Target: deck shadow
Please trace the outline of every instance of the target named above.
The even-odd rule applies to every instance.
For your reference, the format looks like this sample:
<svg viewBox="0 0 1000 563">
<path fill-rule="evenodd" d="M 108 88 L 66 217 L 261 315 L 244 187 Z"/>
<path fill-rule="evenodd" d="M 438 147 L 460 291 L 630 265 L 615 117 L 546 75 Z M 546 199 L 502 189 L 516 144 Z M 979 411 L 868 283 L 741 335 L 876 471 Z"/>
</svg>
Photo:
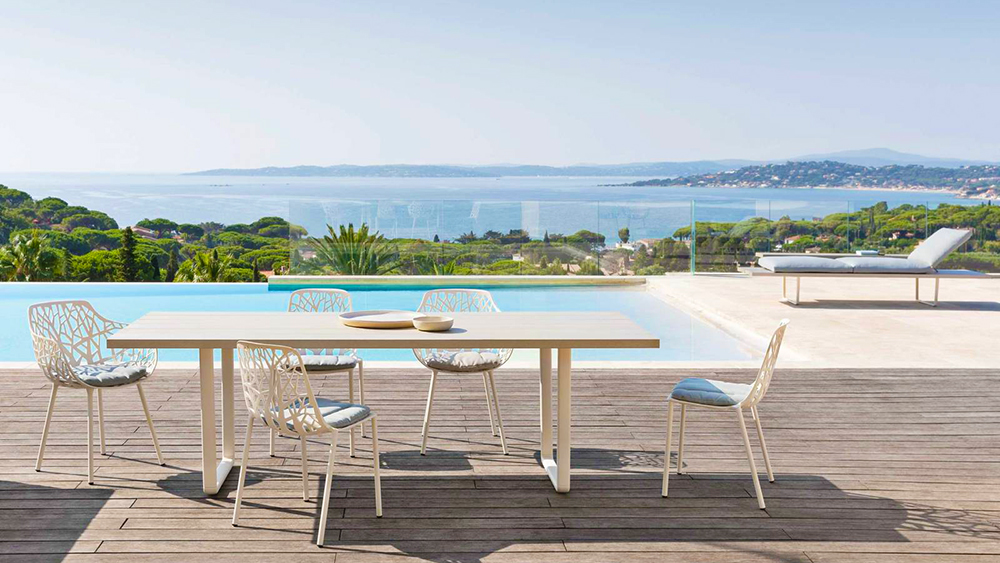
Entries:
<svg viewBox="0 0 1000 563">
<path fill-rule="evenodd" d="M 797 306 L 787 302 L 781 302 L 786 306 L 796 309 L 862 310 L 922 310 L 926 311 L 943 310 L 1000 312 L 1000 302 L 980 301 L 940 301 L 936 308 L 931 306 L 911 300 L 838 300 L 817 299 L 802 301 Z"/>
</svg>

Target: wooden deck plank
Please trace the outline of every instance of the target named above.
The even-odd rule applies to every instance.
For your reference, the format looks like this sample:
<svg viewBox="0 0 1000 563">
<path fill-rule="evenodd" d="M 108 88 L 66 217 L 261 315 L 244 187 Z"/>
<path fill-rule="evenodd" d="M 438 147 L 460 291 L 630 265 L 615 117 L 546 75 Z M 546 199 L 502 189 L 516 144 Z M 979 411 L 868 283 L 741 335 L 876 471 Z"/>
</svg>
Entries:
<svg viewBox="0 0 1000 563">
<path fill-rule="evenodd" d="M 130 393 L 105 395 L 107 455 L 96 458 L 96 485 L 85 483 L 86 396 L 67 390 L 58 401 L 42 473 L 32 468 L 49 393 L 44 379 L 34 370 L 0 370 L 0 558 L 6 561 L 129 561 L 173 561 L 210 554 L 215 563 L 316 560 L 352 563 L 435 561 L 507 563 L 637 561 L 842 563 L 871 562 L 922 563 L 941 560 L 975 563 L 1000 559 L 1000 371 L 976 370 L 779 370 L 760 410 L 778 482 L 762 484 L 768 510 L 757 510 L 741 439 L 730 414 L 693 410 L 689 412 L 683 475 L 672 477 L 670 499 L 659 498 L 666 396 L 676 380 L 693 375 L 747 382 L 754 374 L 744 370 L 578 370 L 574 376 L 574 489 L 567 495 L 555 493 L 538 464 L 538 375 L 528 370 L 501 370 L 496 377 L 511 456 L 502 455 L 489 427 L 480 378 L 444 376 L 439 383 L 427 457 L 416 454 L 428 374 L 419 370 L 366 370 L 366 394 L 380 416 L 385 518 L 374 519 L 370 441 L 360 439 L 357 458 L 340 455 L 333 483 L 327 550 L 315 548 L 314 540 L 325 451 L 320 440 L 309 450 L 311 501 L 301 501 L 299 442 L 279 438 L 276 458 L 267 457 L 267 434 L 254 435 L 241 528 L 230 526 L 236 472 L 211 499 L 201 494 L 197 373 L 187 370 L 160 370 L 145 385 L 168 466 L 158 467 L 138 399 Z M 344 377 L 317 378 L 317 395 L 344 396 Z"/>
</svg>

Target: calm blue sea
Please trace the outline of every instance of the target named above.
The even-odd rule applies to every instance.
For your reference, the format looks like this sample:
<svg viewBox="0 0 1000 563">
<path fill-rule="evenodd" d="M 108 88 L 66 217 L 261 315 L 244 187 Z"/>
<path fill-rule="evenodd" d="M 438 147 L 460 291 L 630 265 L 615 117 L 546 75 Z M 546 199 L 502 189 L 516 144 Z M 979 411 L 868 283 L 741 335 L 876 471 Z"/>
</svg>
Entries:
<svg viewBox="0 0 1000 563">
<path fill-rule="evenodd" d="M 306 227 L 313 235 L 325 230 L 325 224 L 368 222 L 389 237 L 409 237 L 455 239 L 462 233 L 524 229 L 537 238 L 548 233 L 571 233 L 583 228 L 603 233 L 613 241 L 619 228 L 628 227 L 633 239 L 662 237 L 691 222 L 692 204 L 698 221 L 733 221 L 758 216 L 776 219 L 786 215 L 796 219 L 817 217 L 886 201 L 892 206 L 904 203 L 938 205 L 942 203 L 978 205 L 977 201 L 963 200 L 947 194 L 819 189 L 740 189 L 606 186 L 649 178 L 524 177 L 491 179 L 483 178 L 300 178 L 218 177 L 159 174 L 0 174 L 0 184 L 26 191 L 36 198 L 53 196 L 108 213 L 124 226 L 144 218 L 165 217 L 180 222 L 249 222 L 263 216 L 279 215 Z"/>
</svg>

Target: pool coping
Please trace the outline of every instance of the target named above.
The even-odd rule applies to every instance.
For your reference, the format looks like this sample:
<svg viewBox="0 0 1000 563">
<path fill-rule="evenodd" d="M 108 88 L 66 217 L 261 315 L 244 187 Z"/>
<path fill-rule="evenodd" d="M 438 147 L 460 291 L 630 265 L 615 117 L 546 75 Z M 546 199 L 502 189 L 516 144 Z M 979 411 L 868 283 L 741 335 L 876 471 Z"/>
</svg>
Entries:
<svg viewBox="0 0 1000 563">
<path fill-rule="evenodd" d="M 268 278 L 268 289 L 281 291 L 308 288 L 339 287 L 384 287 L 393 289 L 413 287 L 460 288 L 538 287 L 629 286 L 642 286 L 646 284 L 646 276 L 590 276 L 504 275 L 494 276 L 472 275 L 443 276 L 435 275 L 368 276 L 326 275 L 276 275 Z"/>
</svg>

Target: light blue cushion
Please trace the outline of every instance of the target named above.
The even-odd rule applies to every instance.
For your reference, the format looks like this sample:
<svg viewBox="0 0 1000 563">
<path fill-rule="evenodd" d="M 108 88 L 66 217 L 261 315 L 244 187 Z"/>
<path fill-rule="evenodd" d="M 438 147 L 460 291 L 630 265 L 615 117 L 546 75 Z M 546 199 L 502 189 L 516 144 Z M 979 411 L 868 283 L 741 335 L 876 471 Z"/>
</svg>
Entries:
<svg viewBox="0 0 1000 563">
<path fill-rule="evenodd" d="M 970 239 L 972 235 L 972 230 L 942 228 L 920 243 L 909 255 L 907 259 L 917 264 L 932 268 L 936 268 L 948 255 Z"/>
<path fill-rule="evenodd" d="M 448 372 L 479 372 L 492 370 L 500 366 L 503 362 L 500 356 L 491 352 L 481 352 L 469 350 L 462 350 L 458 351 L 438 351 L 425 359 L 425 364 L 431 369 Z"/>
<path fill-rule="evenodd" d="M 347 370 L 354 368 L 357 364 L 357 358 L 352 356 L 344 355 L 312 354 L 303 354 L 302 357 L 303 364 L 307 372 L 323 372 Z"/>
<path fill-rule="evenodd" d="M 855 274 L 926 274 L 936 272 L 933 268 L 904 258 L 892 257 L 873 257 L 854 256 L 841 258 L 837 260 L 853 266 Z"/>
<path fill-rule="evenodd" d="M 317 397 L 316 401 L 320 414 L 329 426 L 336 428 L 343 428 L 370 416 L 370 410 L 367 406 L 329 400 Z M 308 408 L 306 422 L 302 425 L 308 428 L 316 427 L 312 422 L 314 409 Z M 294 424 L 290 420 L 286 426 L 291 430 L 295 430 Z M 285 411 L 286 420 L 292 416 L 292 411 Z M 308 400 L 304 403 L 308 407 Z M 295 404 L 297 410 L 298 403 Z"/>
<path fill-rule="evenodd" d="M 149 373 L 146 367 L 135 364 L 100 364 L 96 365 L 82 365 L 73 367 L 72 369 L 77 378 L 88 385 L 96 387 L 111 387 L 123 385 L 138 381 L 146 377 Z"/>
<path fill-rule="evenodd" d="M 749 396 L 752 386 L 745 384 L 737 384 L 699 378 L 686 378 L 679 382 L 671 392 L 670 398 L 692 403 L 715 406 L 731 406 L 739 404 Z"/>
<path fill-rule="evenodd" d="M 776 273 L 853 273 L 853 267 L 843 262 L 830 258 L 811 256 L 768 256 L 758 259 L 759 266 Z"/>
</svg>

